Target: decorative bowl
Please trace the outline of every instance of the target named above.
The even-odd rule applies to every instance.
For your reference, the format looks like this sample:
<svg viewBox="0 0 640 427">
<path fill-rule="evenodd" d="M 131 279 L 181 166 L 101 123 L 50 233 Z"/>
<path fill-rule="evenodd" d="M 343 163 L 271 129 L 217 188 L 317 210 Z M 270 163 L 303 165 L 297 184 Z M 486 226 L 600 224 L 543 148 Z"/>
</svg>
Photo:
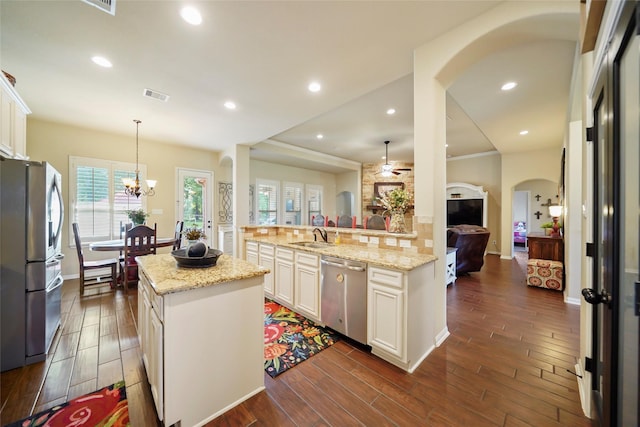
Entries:
<svg viewBox="0 0 640 427">
<path fill-rule="evenodd" d="M 207 254 L 203 257 L 191 257 L 187 256 L 186 249 L 180 249 L 172 251 L 171 254 L 177 262 L 179 267 L 194 268 L 203 268 L 215 266 L 219 257 L 224 253 L 218 249 L 208 248 Z"/>
</svg>

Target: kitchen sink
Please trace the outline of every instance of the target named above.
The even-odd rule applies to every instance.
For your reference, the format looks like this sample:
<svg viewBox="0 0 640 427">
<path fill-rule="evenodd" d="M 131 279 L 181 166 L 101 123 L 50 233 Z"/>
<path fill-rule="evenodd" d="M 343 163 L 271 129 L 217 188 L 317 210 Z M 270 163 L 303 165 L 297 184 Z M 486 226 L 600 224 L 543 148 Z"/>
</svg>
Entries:
<svg viewBox="0 0 640 427">
<path fill-rule="evenodd" d="M 293 245 L 312 248 L 324 248 L 334 246 L 334 244 L 332 243 L 321 242 L 315 241 L 302 241 L 298 242 L 292 242 Z"/>
</svg>

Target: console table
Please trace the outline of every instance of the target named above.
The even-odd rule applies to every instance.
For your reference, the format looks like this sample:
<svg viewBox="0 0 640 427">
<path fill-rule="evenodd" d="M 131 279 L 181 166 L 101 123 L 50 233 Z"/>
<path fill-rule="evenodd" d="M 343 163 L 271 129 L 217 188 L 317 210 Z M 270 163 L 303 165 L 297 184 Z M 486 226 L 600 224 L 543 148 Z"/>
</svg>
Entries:
<svg viewBox="0 0 640 427">
<path fill-rule="evenodd" d="M 555 237 L 532 233 L 528 235 L 527 239 L 529 254 L 528 252 L 529 259 L 542 259 L 563 262 L 564 256 L 564 250 L 563 239 L 560 237 Z"/>
</svg>

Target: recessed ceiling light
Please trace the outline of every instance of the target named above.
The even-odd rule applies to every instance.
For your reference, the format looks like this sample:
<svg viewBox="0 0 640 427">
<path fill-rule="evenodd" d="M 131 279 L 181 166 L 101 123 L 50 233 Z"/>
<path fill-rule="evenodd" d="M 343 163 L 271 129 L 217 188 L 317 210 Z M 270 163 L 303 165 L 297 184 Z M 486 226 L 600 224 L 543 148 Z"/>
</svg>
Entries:
<svg viewBox="0 0 640 427">
<path fill-rule="evenodd" d="M 530 132 L 527 130 L 523 130 L 518 133 L 521 135 L 526 135 Z"/>
<path fill-rule="evenodd" d="M 94 56 L 91 58 L 94 63 L 102 67 L 108 68 L 112 68 L 112 63 L 107 59 L 101 56 Z"/>
<path fill-rule="evenodd" d="M 324 135 L 323 137 L 323 134 L 318 134 L 317 133 L 316 138 L 320 140 L 323 139 Z"/>
<path fill-rule="evenodd" d="M 308 90 L 315 93 L 320 91 L 321 90 L 321 86 L 320 83 L 316 82 L 311 82 L 308 87 Z"/>
<path fill-rule="evenodd" d="M 228 110 L 233 110 L 237 108 L 236 104 L 232 101 L 226 101 L 224 104 L 225 108 L 230 109 Z"/>
<path fill-rule="evenodd" d="M 193 7 L 189 6 L 185 6 L 187 7 L 182 8 L 180 12 L 181 17 L 188 23 L 192 25 L 200 25 L 202 22 L 202 17 L 199 11 Z"/>
<path fill-rule="evenodd" d="M 508 82 L 504 84 L 503 84 L 501 88 L 501 90 L 506 91 L 514 89 L 517 85 L 517 83 L 515 82 Z"/>
<path fill-rule="evenodd" d="M 396 110 L 394 108 L 389 108 L 386 112 L 388 115 L 392 115 L 396 113 Z"/>
</svg>

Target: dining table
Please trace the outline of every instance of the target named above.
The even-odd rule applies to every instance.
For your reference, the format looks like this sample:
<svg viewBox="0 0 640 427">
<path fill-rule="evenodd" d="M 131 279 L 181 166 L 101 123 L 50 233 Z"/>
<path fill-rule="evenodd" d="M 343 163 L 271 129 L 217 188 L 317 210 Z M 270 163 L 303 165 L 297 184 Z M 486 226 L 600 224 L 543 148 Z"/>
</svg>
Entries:
<svg viewBox="0 0 640 427">
<path fill-rule="evenodd" d="M 92 251 L 124 251 L 125 244 L 124 239 L 114 239 L 116 240 L 111 240 L 91 242 L 89 245 L 89 249 Z M 174 246 L 173 245 L 175 241 L 175 237 L 160 237 L 156 239 L 155 248 Z"/>
</svg>

